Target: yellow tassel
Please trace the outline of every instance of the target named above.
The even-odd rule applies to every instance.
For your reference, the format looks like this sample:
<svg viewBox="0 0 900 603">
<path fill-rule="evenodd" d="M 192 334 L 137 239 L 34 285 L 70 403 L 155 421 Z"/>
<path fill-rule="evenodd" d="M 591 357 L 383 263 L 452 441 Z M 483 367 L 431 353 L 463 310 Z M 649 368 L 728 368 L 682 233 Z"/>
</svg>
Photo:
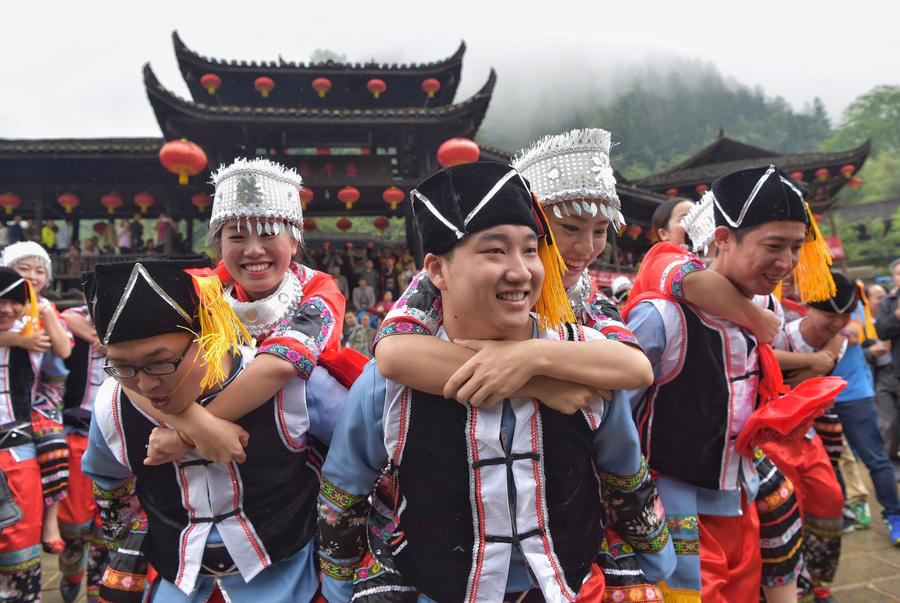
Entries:
<svg viewBox="0 0 900 603">
<path fill-rule="evenodd" d="M 858 280 L 856 282 L 859 291 L 860 299 L 863 305 L 864 317 L 863 324 L 860 325 L 860 342 L 867 340 L 877 340 L 878 336 L 874 324 L 872 317 L 870 304 L 865 291 L 865 287 L 862 281 Z"/>
<path fill-rule="evenodd" d="M 799 253 L 798 263 L 794 271 L 794 290 L 804 302 L 825 301 L 836 294 L 836 287 L 829 268 L 832 263 L 831 253 L 820 231 L 808 203 L 804 203 L 810 222 L 809 230 Z"/>
<path fill-rule="evenodd" d="M 665 603 L 701 603 L 701 592 L 689 589 L 675 589 L 669 588 L 667 584 L 662 580 L 659 584 L 660 589 L 662 592 Z"/>
<path fill-rule="evenodd" d="M 539 203 L 535 202 L 536 211 L 540 213 L 545 231 L 545 236 L 540 239 L 538 246 L 538 253 L 545 270 L 545 275 L 540 295 L 535 305 L 535 309 L 538 314 L 540 327 L 544 329 L 556 329 L 565 322 L 575 323 L 575 319 L 563 280 L 563 275 L 567 270 L 564 260 L 556 246 L 545 215 Z"/>
<path fill-rule="evenodd" d="M 41 332 L 39 313 L 40 309 L 35 290 L 26 279 L 24 283 L 28 292 L 28 311 L 25 320 L 25 325 L 23 329 L 24 335 L 29 336 Z"/>
<path fill-rule="evenodd" d="M 221 282 L 216 275 L 204 276 L 192 275 L 199 298 L 198 310 L 200 325 L 200 333 L 194 341 L 199 345 L 206 367 L 206 371 L 200 383 L 202 389 L 221 384 L 228 376 L 223 365 L 223 359 L 231 353 L 239 353 L 241 345 L 249 345 L 252 339 L 248 332 L 225 299 Z"/>
</svg>

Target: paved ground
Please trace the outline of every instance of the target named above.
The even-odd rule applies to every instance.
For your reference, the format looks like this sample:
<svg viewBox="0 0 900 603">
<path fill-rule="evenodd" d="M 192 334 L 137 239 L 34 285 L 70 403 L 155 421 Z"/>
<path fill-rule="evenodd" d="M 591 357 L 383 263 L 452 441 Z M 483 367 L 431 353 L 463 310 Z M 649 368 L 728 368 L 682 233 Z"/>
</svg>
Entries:
<svg viewBox="0 0 900 603">
<path fill-rule="evenodd" d="M 842 557 L 833 592 L 838 603 L 867 603 L 900 602 L 900 547 L 894 547 L 888 541 L 886 529 L 880 520 L 880 510 L 872 497 L 873 524 L 870 530 L 858 531 L 845 535 L 842 546 Z M 58 588 L 60 577 L 55 557 L 46 556 L 44 563 L 44 603 L 61 603 Z M 87 601 L 82 592 L 79 603 Z"/>
</svg>

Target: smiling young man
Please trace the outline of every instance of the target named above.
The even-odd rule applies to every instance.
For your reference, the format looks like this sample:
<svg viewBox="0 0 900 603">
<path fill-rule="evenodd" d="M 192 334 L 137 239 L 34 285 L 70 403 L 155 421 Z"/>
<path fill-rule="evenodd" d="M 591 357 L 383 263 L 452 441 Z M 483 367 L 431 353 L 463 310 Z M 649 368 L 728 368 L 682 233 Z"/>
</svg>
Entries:
<svg viewBox="0 0 900 603">
<path fill-rule="evenodd" d="M 605 520 L 600 491 L 608 487 L 635 488 L 647 476 L 627 401 L 617 392 L 608 403 L 586 384 L 594 367 L 584 361 L 583 342 L 603 338 L 598 331 L 561 321 L 570 308 L 559 275 L 564 269 L 543 216 L 525 182 L 512 167 L 483 161 L 442 170 L 418 186 L 412 195 L 429 280 L 440 290 L 444 321 L 436 337 L 500 347 L 529 340 L 534 350 L 556 347 L 555 361 L 542 368 L 542 374 L 578 391 L 588 405 L 568 416 L 541 404 L 536 393 L 521 393 L 491 405 L 461 404 L 384 379 L 372 362 L 353 387 L 324 466 L 319 510 L 323 593 L 331 602 L 355 600 L 484 601 L 516 600 L 525 593 L 551 601 L 574 601 L 579 592 L 589 601 L 600 601 L 592 564 L 600 551 Z M 651 565 L 665 577 L 675 560 L 667 533 L 650 511 L 630 527 L 654 542 Z M 378 480 L 371 508 L 368 498 Z"/>
<path fill-rule="evenodd" d="M 686 602 L 702 600 L 715 603 L 757 600 L 761 573 L 759 518 L 753 500 L 759 483 L 752 458 L 738 455 L 734 440 L 757 403 L 760 372 L 756 338 L 738 325 L 678 299 L 650 293 L 627 308 L 628 323 L 654 366 L 655 382 L 650 388 L 630 392 L 648 464 L 659 473 L 657 484 L 678 555 L 678 567 L 666 585 L 666 597 Z M 746 298 L 769 295 L 794 268 L 810 226 L 807 207 L 801 193 L 786 174 L 772 166 L 732 173 L 714 181 L 711 190 L 714 200 L 714 242 L 719 254 L 710 268 L 727 278 Z M 769 308 L 778 307 L 772 297 L 757 300 Z"/>
<path fill-rule="evenodd" d="M 328 443 L 347 391 L 324 370 L 314 370 L 308 380 L 296 377 L 272 400 L 238 420 L 247 454 L 244 463 L 212 463 L 191 452 L 177 461 L 150 466 L 144 463 L 148 441 L 162 424 L 152 417 L 154 411 L 176 414 L 192 403 L 206 404 L 244 369 L 252 358 L 252 351 L 238 345 L 249 338 L 224 298 L 220 282 L 208 268 L 208 259 L 150 260 L 99 265 L 84 285 L 96 331 L 108 349 L 106 371 L 110 375 L 97 394 L 83 470 L 95 483 L 106 538 L 114 549 L 126 534 L 130 521 L 132 492 L 147 516 L 147 533 L 141 550 L 160 577 L 149 588 L 150 601 L 199 603 L 207 600 L 217 587 L 227 601 L 293 602 L 313 600 L 319 585 L 315 567 L 315 503 L 319 487 L 313 441 Z"/>
</svg>

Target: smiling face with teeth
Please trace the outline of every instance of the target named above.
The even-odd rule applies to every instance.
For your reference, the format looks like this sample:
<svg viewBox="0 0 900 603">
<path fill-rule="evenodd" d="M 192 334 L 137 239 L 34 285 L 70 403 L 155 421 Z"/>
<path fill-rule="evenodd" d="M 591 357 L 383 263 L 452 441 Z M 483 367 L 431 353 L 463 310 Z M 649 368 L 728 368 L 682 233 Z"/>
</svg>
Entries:
<svg viewBox="0 0 900 603">
<path fill-rule="evenodd" d="M 799 252 L 806 236 L 807 225 L 801 222 L 787 221 L 773 221 L 740 231 L 735 231 L 723 226 L 718 227 L 715 232 L 715 243 L 719 250 L 719 254 L 712 267 L 725 276 L 747 297 L 772 293 L 780 282 L 792 272 L 797 263 Z"/>
<path fill-rule="evenodd" d="M 225 224 L 221 231 L 221 255 L 227 269 L 232 276 L 246 291 L 251 300 L 262 299 L 276 290 L 298 249 L 298 242 L 291 236 L 289 228 L 281 229 L 280 234 L 272 234 L 263 229 L 260 235 L 257 231 L 255 219 L 249 219 L 251 228 L 247 229 L 247 221 L 243 221 L 238 228 L 238 221 L 232 220 Z"/>
<path fill-rule="evenodd" d="M 441 292 L 444 315 L 444 324 L 448 334 L 455 338 L 507 340 L 530 338 L 532 333 L 530 313 L 539 296 L 544 277 L 544 268 L 538 255 L 538 240 L 534 231 L 526 226 L 500 225 L 466 236 L 448 253 L 443 255 L 427 254 L 424 265 L 431 280 Z"/>
<path fill-rule="evenodd" d="M 568 288 L 575 286 L 584 269 L 594 262 L 605 247 L 610 221 L 608 217 L 599 211 L 593 216 L 585 211 L 579 215 L 572 213 L 568 216 L 558 217 L 552 212 L 547 212 L 547 217 L 554 239 L 567 267 L 567 271 L 563 276 L 564 285 Z"/>
</svg>

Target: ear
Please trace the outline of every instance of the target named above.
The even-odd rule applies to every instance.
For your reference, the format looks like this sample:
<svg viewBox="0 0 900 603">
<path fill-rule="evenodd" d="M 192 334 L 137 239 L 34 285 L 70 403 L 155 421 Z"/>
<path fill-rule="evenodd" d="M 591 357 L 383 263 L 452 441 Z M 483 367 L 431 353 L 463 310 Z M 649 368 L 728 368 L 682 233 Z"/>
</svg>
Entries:
<svg viewBox="0 0 900 603">
<path fill-rule="evenodd" d="M 446 279 L 444 274 L 444 270 L 448 260 L 445 257 L 429 253 L 425 257 L 423 263 L 423 267 L 432 283 L 441 291 L 446 291 Z"/>
<path fill-rule="evenodd" d="M 657 239 L 660 241 L 668 241 L 669 237 L 668 233 L 666 229 L 660 227 L 660 228 L 657 229 Z"/>
<path fill-rule="evenodd" d="M 733 247 L 736 242 L 732 232 L 730 229 L 724 226 L 718 226 L 714 232 L 714 238 L 715 246 L 721 251 L 725 251 Z"/>
</svg>

